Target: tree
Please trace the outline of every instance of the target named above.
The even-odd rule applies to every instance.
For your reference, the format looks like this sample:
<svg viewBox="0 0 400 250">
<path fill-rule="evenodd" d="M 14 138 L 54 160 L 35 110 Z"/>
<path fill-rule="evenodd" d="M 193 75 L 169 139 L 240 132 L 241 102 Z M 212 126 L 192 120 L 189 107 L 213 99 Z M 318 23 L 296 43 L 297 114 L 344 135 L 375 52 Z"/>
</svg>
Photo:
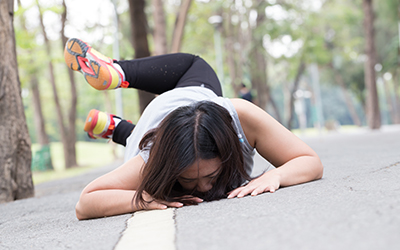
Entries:
<svg viewBox="0 0 400 250">
<path fill-rule="evenodd" d="M 36 139 L 41 147 L 36 153 L 32 160 L 32 171 L 53 169 L 50 151 L 50 142 L 49 137 L 46 131 L 45 121 L 42 108 L 42 103 L 39 85 L 39 78 L 40 66 L 34 62 L 36 46 L 31 42 L 35 34 L 26 27 L 25 11 L 22 6 L 20 0 L 18 0 L 18 5 L 20 25 L 25 37 L 22 38 L 17 35 L 17 45 L 20 49 L 24 49 L 26 51 L 26 55 L 21 57 L 28 60 L 23 60 L 19 56 L 19 62 L 21 69 L 20 73 L 25 71 L 25 74 L 29 77 L 24 82 L 29 82 L 29 86 L 31 91 L 34 123 Z"/>
<path fill-rule="evenodd" d="M 388 110 L 392 119 L 390 120 L 394 123 L 400 123 L 400 86 L 399 82 L 400 58 L 400 37 L 399 33 L 400 29 L 400 2 L 397 0 L 388 0 L 386 1 L 376 1 L 374 7 L 376 14 L 375 26 L 376 30 L 375 38 L 378 61 L 382 66 L 382 71 L 386 78 L 390 75 L 393 75 L 392 79 L 385 81 L 385 91 L 387 91 L 386 98 Z"/>
<path fill-rule="evenodd" d="M 181 48 L 182 39 L 187 16 L 192 0 L 182 0 L 179 10 L 177 14 L 176 20 L 173 33 L 171 48 L 171 52 L 174 53 L 179 52 Z"/>
<path fill-rule="evenodd" d="M 334 77 L 337 84 L 340 88 L 343 94 L 344 98 L 344 100 L 348 109 L 353 122 L 355 125 L 360 126 L 362 125 L 361 120 L 358 115 L 356 111 L 356 109 L 352 101 L 350 94 L 349 94 L 347 89 L 343 78 L 341 74 L 338 69 L 337 69 L 331 64 L 330 66 L 334 74 Z"/>
<path fill-rule="evenodd" d="M 131 22 L 131 32 L 132 42 L 135 52 L 134 58 L 139 58 L 146 57 L 150 56 L 150 54 L 147 36 L 147 19 L 145 11 L 145 0 L 129 0 L 129 6 Z M 154 94 L 139 90 L 138 92 L 139 96 L 140 113 L 143 113 L 144 110 L 154 97 Z"/>
<path fill-rule="evenodd" d="M 238 27 L 240 25 L 233 25 L 233 22 L 228 21 L 223 31 L 223 34 L 225 38 L 225 49 L 230 52 L 226 54 L 226 61 L 228 66 L 230 79 L 231 79 L 231 85 L 233 89 L 235 97 L 239 96 L 239 92 L 241 87 L 241 83 L 243 83 L 243 61 L 241 56 L 242 52 L 241 49 L 238 54 L 235 48 L 235 43 L 241 48 L 245 47 L 244 41 L 242 33 Z M 230 20 L 232 19 L 233 12 L 233 8 L 229 8 L 225 11 L 226 15 L 225 19 Z"/>
<path fill-rule="evenodd" d="M 131 22 L 131 30 L 132 42 L 135 52 L 134 58 L 140 58 L 147 57 L 151 55 L 149 48 L 149 45 L 147 37 L 148 33 L 148 26 L 147 17 L 145 11 L 145 0 L 129 0 L 129 6 Z M 163 54 L 167 53 L 167 47 L 165 27 L 166 27 L 164 14 L 163 5 L 161 0 L 153 0 L 154 21 L 154 31 L 155 55 Z M 181 4 L 179 11 L 177 14 L 172 40 L 171 52 L 179 52 L 180 50 L 187 14 L 192 0 L 184 0 Z M 142 113 L 146 107 L 154 97 L 154 94 L 139 90 L 139 100 L 140 112 Z"/>
<path fill-rule="evenodd" d="M 252 83 L 257 91 L 257 96 L 258 104 L 261 108 L 266 110 L 267 104 L 270 103 L 274 111 L 275 117 L 280 123 L 281 121 L 280 113 L 270 92 L 270 88 L 268 82 L 268 78 L 267 61 L 266 52 L 263 46 L 263 34 L 259 34 L 260 30 L 263 30 L 262 24 L 266 22 L 265 7 L 266 7 L 263 3 L 263 1 L 258 1 L 257 8 L 257 18 L 255 21 L 255 28 L 252 34 L 252 41 L 251 58 L 254 58 L 251 61 L 252 66 L 250 72 L 252 76 Z"/>
<path fill-rule="evenodd" d="M 166 54 L 168 49 L 167 48 L 166 27 L 165 14 L 163 6 L 163 1 L 161 0 L 153 0 L 152 3 L 153 8 L 154 26 L 153 36 L 154 38 L 154 49 L 155 55 L 159 55 Z"/>
<path fill-rule="evenodd" d="M 65 147 L 66 147 L 67 155 L 65 155 L 66 161 L 66 166 L 77 166 L 76 151 L 76 132 L 75 123 L 77 114 L 77 93 L 76 84 L 73 71 L 65 65 L 68 71 L 68 75 L 70 80 L 71 92 L 71 102 L 67 122 L 66 131 L 67 135 Z M 61 15 L 61 45 L 63 50 L 68 39 L 65 35 L 65 28 L 67 17 L 67 7 L 64 0 L 62 3 L 63 7 L 63 11 Z"/>
<path fill-rule="evenodd" d="M 166 32 L 167 27 L 166 26 L 165 13 L 163 5 L 163 0 L 153 0 L 152 3 L 153 8 L 154 26 L 153 30 L 154 46 L 154 54 L 159 55 L 168 53 L 167 39 Z M 178 10 L 176 15 L 174 28 L 172 38 L 170 52 L 172 53 L 176 53 L 181 51 L 183 37 L 184 35 L 184 30 L 186 23 L 187 16 L 192 2 L 192 0 L 183 0 Z"/>
<path fill-rule="evenodd" d="M 34 194 L 34 189 L 31 172 L 31 144 L 28 132 L 21 95 L 21 91 L 18 73 L 18 68 L 16 55 L 15 36 L 13 24 L 14 4 L 13 0 L 2 0 L 0 3 L 0 57 L 8 59 L 0 61 L 0 142 L 0 202 L 6 202 L 24 198 L 32 197 Z"/>
<path fill-rule="evenodd" d="M 348 113 L 353 123 L 358 126 L 362 125 L 362 117 L 358 112 L 352 97 L 352 93 L 357 97 L 357 101 L 364 104 L 364 80 L 362 63 L 358 59 L 358 55 L 364 54 L 364 41 L 362 31 L 359 27 L 363 16 L 362 10 L 359 10 L 359 4 L 352 2 L 340 0 L 326 2 L 323 6 L 320 11 L 315 17 L 311 26 L 313 30 L 319 30 L 317 35 L 323 39 L 323 47 L 314 53 L 320 58 L 318 62 L 322 67 L 329 82 L 339 87 L 342 93 L 343 100 L 346 105 Z M 358 76 L 361 71 L 362 78 L 358 78 Z"/>
<path fill-rule="evenodd" d="M 63 114 L 64 113 L 60 103 L 60 99 L 58 93 L 53 62 L 51 57 L 52 53 L 52 47 L 49 39 L 48 38 L 47 34 L 43 20 L 43 13 L 38 0 L 35 0 L 39 10 L 39 19 L 46 48 L 47 54 L 49 55 L 49 59 L 48 64 L 50 76 L 50 80 L 52 87 L 57 117 L 59 132 L 63 146 L 65 168 L 73 167 L 77 165 L 75 147 L 76 137 L 75 132 L 75 128 L 76 106 L 77 98 L 75 84 L 73 76 L 71 71 L 69 71 L 70 80 L 71 84 L 71 93 L 72 99 L 68 126 L 65 126 Z M 66 43 L 66 38 L 64 35 L 64 29 L 66 17 L 66 7 L 64 2 L 64 12 L 62 16 L 62 29 L 61 31 L 62 41 L 65 46 L 64 40 Z"/>
<path fill-rule="evenodd" d="M 395 70 L 394 84 L 395 106 L 396 108 L 394 109 L 398 112 L 396 114 L 396 118 L 395 122 L 398 123 L 400 123 L 400 83 L 399 71 L 400 67 L 400 3 L 398 3 L 397 14 L 398 12 L 398 35 L 399 41 L 398 39 L 397 56 L 397 65 L 396 63 L 397 68 Z"/>
<path fill-rule="evenodd" d="M 287 123 L 287 127 L 289 130 L 293 128 L 294 111 L 295 93 L 298 89 L 301 77 L 305 71 L 306 65 L 304 61 L 303 57 L 302 57 L 299 64 L 297 71 L 296 76 L 294 80 L 293 85 L 290 91 L 290 95 L 289 104 L 288 109 L 289 107 L 288 115 L 289 115 Z"/>
<path fill-rule="evenodd" d="M 374 68 L 377 61 L 376 58 L 375 38 L 374 23 L 374 16 L 373 9 L 372 0 L 363 0 L 364 22 L 364 29 L 366 42 L 365 47 L 367 57 L 365 63 L 365 83 L 367 91 L 367 101 L 366 106 L 367 118 L 368 124 L 371 129 L 379 129 L 381 125 L 381 116 L 379 108 L 379 103 L 376 84 L 376 76 Z"/>
<path fill-rule="evenodd" d="M 32 100 L 34 115 L 35 133 L 36 131 L 37 140 L 41 146 L 49 145 L 49 138 L 46 132 L 45 127 L 45 123 L 43 114 L 42 109 L 42 105 L 40 96 L 38 74 L 38 68 L 39 67 L 35 66 L 32 56 L 27 63 L 26 67 L 28 72 L 27 72 L 30 76 L 30 87 L 32 95 Z M 30 34 L 26 26 L 26 20 L 22 12 L 20 16 L 21 24 L 21 28 L 24 30 L 25 34 Z M 33 54 L 33 48 L 28 48 L 28 54 Z M 18 8 L 21 9 L 22 7 L 21 2 L 22 1 L 18 0 Z M 30 39 L 34 36 L 31 36 L 26 39 Z M 27 66 L 31 66 L 28 68 Z"/>
</svg>

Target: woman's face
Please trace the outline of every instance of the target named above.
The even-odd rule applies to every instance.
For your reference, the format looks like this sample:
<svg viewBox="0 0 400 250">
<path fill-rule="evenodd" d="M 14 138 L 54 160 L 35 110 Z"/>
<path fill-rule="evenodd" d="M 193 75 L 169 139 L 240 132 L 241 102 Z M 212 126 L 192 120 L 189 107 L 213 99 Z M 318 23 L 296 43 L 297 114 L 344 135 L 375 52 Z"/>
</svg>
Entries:
<svg viewBox="0 0 400 250">
<path fill-rule="evenodd" d="M 206 160 L 200 159 L 196 161 L 178 177 L 178 181 L 184 189 L 189 190 L 195 190 L 203 193 L 209 191 L 213 186 L 220 172 L 221 162 L 219 158 L 215 158 Z"/>
</svg>

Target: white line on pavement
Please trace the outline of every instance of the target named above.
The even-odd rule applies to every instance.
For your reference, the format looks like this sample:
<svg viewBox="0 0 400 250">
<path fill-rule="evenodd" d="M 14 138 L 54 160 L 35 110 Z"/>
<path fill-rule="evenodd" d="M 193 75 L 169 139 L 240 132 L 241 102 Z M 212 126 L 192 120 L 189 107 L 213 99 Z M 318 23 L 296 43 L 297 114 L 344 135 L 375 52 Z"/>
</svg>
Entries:
<svg viewBox="0 0 400 250">
<path fill-rule="evenodd" d="M 161 249 L 168 250 L 175 250 L 175 235 L 174 212 L 174 208 L 169 208 L 165 210 L 140 211 L 134 213 L 133 217 L 128 220 L 127 227 L 120 240 L 116 245 L 115 250 L 125 250 L 129 249 L 142 250 L 157 250 Z"/>
</svg>

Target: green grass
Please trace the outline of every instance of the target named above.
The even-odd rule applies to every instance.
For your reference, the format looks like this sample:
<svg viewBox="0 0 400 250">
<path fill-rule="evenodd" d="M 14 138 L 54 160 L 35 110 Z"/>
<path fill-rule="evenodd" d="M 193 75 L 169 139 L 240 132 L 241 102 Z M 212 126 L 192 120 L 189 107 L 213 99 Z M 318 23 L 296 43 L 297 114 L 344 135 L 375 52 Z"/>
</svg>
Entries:
<svg viewBox="0 0 400 250">
<path fill-rule="evenodd" d="M 103 166 L 112 163 L 115 159 L 113 152 L 113 146 L 107 143 L 91 142 L 77 142 L 76 146 L 76 150 L 78 166 L 73 168 L 65 169 L 64 163 L 63 148 L 61 143 L 57 142 L 50 144 L 51 156 L 54 170 L 52 170 L 41 172 L 33 172 L 33 181 L 35 185 L 41 183 L 53 180 L 65 178 L 74 176 L 82 174 L 93 168 Z M 32 155 L 41 147 L 37 144 L 32 144 Z"/>
</svg>

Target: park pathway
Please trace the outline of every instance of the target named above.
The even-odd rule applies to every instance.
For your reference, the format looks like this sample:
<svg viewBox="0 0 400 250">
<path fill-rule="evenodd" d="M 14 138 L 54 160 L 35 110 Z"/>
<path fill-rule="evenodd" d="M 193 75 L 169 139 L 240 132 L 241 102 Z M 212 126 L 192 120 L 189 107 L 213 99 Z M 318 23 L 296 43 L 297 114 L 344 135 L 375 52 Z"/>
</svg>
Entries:
<svg viewBox="0 0 400 250">
<path fill-rule="evenodd" d="M 347 249 L 355 250 L 374 249 L 397 250 L 400 246 L 400 126 L 389 126 L 377 132 L 365 130 L 349 134 L 334 133 L 317 137 L 303 138 L 320 156 L 325 167 L 323 179 L 305 184 L 279 189 L 276 193 L 238 199 L 215 201 L 173 210 L 174 229 L 173 248 L 180 250 L 213 249 L 308 249 Z M 101 249 L 110 250 L 115 248 L 127 226 L 128 219 L 133 218 L 131 214 L 78 222 L 74 213 L 74 207 L 84 186 L 96 177 L 117 167 L 121 163 L 116 163 L 80 176 L 42 184 L 36 187 L 37 197 L 0 205 L 0 249 Z M 257 158 L 257 173 L 271 166 Z M 147 234 L 154 239 L 162 237 L 150 230 Z M 137 237 L 126 230 L 125 237 L 132 238 Z M 151 249 L 145 243 L 140 249 Z"/>
</svg>

